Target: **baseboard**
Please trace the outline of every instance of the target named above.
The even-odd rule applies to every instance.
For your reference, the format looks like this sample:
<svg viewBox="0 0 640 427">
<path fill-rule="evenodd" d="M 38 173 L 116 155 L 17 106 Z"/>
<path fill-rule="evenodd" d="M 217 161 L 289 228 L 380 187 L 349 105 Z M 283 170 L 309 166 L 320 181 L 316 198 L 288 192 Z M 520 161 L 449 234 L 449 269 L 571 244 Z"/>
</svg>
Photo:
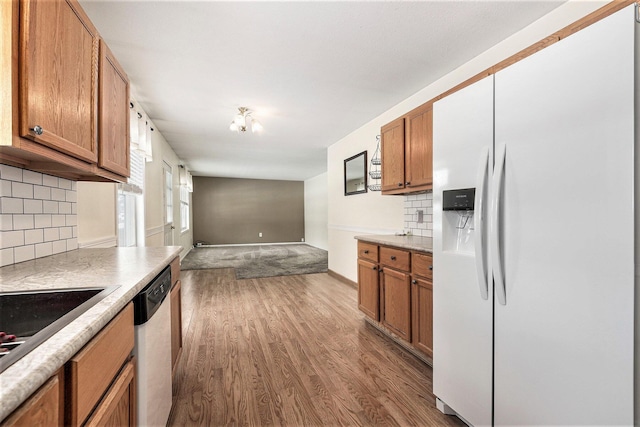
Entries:
<svg viewBox="0 0 640 427">
<path fill-rule="evenodd" d="M 357 283 L 334 271 L 329 269 L 327 273 L 328 273 L 328 275 L 340 281 L 353 287 L 357 289 L 358 288 L 358 284 Z"/>
</svg>

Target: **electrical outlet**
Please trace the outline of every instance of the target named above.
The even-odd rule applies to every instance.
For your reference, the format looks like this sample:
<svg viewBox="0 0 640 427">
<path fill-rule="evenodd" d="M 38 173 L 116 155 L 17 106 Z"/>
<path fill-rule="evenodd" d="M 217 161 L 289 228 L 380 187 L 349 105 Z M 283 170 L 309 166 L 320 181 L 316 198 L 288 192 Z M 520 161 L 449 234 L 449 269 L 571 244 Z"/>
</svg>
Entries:
<svg viewBox="0 0 640 427">
<path fill-rule="evenodd" d="M 259 236 L 261 239 L 262 235 L 262 232 L 259 232 Z"/>
<path fill-rule="evenodd" d="M 423 210 L 417 210 L 417 215 L 418 217 L 417 222 L 419 223 L 423 223 L 424 219 L 424 217 L 423 219 L 424 214 Z"/>
</svg>

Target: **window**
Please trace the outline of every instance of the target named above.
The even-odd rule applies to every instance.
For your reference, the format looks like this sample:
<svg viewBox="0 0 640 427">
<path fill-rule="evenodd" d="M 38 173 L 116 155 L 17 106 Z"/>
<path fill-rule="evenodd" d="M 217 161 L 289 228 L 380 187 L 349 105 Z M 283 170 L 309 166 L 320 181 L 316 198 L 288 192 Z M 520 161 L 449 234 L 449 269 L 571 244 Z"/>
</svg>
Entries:
<svg viewBox="0 0 640 427">
<path fill-rule="evenodd" d="M 164 165 L 164 185 L 165 219 L 165 224 L 169 224 L 173 223 L 173 203 L 172 170 L 171 166 L 165 162 Z"/>
<path fill-rule="evenodd" d="M 137 246 L 144 246 L 144 202 L 143 197 L 145 164 L 144 157 L 135 150 L 131 150 L 130 155 L 130 176 L 127 183 L 122 183 L 118 185 L 117 199 L 117 218 L 118 246 L 124 247 Z"/>
<path fill-rule="evenodd" d="M 184 232 L 188 231 L 190 226 L 190 215 L 189 192 L 187 186 L 180 186 L 180 205 L 181 227 L 181 231 Z"/>
<path fill-rule="evenodd" d="M 123 191 L 118 191 L 118 246 L 124 247 L 137 246 L 136 204 L 136 195 L 132 193 L 128 193 Z"/>
</svg>

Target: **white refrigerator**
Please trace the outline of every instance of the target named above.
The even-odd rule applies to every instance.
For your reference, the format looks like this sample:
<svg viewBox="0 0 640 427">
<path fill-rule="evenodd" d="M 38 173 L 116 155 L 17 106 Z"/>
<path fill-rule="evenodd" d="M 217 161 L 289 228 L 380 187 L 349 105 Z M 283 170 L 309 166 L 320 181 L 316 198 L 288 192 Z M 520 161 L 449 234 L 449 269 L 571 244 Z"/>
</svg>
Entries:
<svg viewBox="0 0 640 427">
<path fill-rule="evenodd" d="M 640 187 L 633 164 L 638 135 L 638 101 L 637 38 L 640 25 L 635 20 L 632 5 L 549 47 L 434 104 L 434 181 L 433 200 L 434 324 L 433 389 L 440 411 L 457 415 L 471 425 L 634 425 L 634 255 L 635 235 L 634 185 Z M 472 200 L 453 209 L 450 200 L 472 194 Z M 449 191 L 475 189 L 474 193 Z"/>
</svg>

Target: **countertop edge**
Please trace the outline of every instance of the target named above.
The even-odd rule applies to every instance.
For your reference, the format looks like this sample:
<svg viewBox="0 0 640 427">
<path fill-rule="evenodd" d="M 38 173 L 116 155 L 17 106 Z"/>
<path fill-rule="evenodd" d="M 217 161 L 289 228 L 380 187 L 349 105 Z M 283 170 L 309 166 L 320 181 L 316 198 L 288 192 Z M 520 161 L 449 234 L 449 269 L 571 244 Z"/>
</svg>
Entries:
<svg viewBox="0 0 640 427">
<path fill-rule="evenodd" d="M 432 238 L 412 235 L 401 236 L 397 235 L 359 235 L 354 237 L 354 239 L 365 242 L 396 247 L 422 252 L 433 253 Z"/>
<path fill-rule="evenodd" d="M 132 300 L 134 296 L 176 258 L 180 256 L 182 248 L 178 246 L 164 248 L 169 249 L 165 255 L 159 255 L 155 267 L 148 270 L 146 274 L 133 285 L 125 289 L 118 289 L 84 313 L 56 334 L 9 367 L 4 372 L 0 373 L 0 423 L 8 416 L 55 374 L 106 325 Z M 58 342 L 53 339 L 64 333 L 66 337 Z M 109 248 L 114 251 L 118 248 Z M 17 376 L 18 380 L 11 378 Z"/>
</svg>

